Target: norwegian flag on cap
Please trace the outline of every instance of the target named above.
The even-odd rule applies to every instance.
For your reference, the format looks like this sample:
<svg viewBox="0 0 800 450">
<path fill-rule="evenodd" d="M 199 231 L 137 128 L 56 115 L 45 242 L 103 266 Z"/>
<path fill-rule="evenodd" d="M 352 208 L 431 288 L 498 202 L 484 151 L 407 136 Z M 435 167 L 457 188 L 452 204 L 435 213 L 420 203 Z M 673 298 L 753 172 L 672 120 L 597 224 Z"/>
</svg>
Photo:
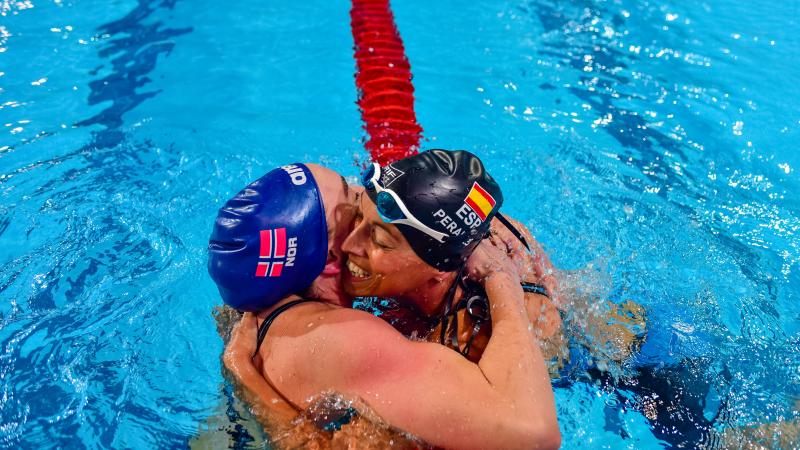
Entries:
<svg viewBox="0 0 800 450">
<path fill-rule="evenodd" d="M 260 251 L 255 276 L 258 277 L 280 277 L 285 263 L 287 243 L 285 228 L 260 230 Z"/>
</svg>

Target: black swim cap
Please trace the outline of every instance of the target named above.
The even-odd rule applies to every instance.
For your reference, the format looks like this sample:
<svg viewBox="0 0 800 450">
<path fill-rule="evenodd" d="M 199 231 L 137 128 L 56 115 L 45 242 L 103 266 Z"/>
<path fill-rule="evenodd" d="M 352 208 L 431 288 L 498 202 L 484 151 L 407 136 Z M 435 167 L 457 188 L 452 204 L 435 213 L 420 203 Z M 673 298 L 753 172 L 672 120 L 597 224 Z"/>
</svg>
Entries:
<svg viewBox="0 0 800 450">
<path fill-rule="evenodd" d="M 375 164 L 365 172 L 363 180 L 367 193 L 375 204 L 383 220 L 396 225 L 417 255 L 428 264 L 442 271 L 454 271 L 464 263 L 483 237 L 488 234 L 491 220 L 503 203 L 503 196 L 499 186 L 487 172 L 479 158 L 470 152 L 434 149 L 411 156 L 382 167 Z"/>
</svg>

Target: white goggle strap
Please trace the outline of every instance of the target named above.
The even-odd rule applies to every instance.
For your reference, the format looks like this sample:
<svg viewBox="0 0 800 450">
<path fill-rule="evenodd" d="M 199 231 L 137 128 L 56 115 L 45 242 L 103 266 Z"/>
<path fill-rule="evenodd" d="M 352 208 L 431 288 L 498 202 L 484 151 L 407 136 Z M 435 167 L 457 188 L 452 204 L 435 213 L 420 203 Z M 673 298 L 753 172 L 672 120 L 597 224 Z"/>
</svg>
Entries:
<svg viewBox="0 0 800 450">
<path fill-rule="evenodd" d="M 426 234 L 442 244 L 448 236 L 447 234 L 434 230 L 415 218 L 413 214 L 408 210 L 404 203 L 394 191 L 385 188 L 378 184 L 381 168 L 379 164 L 373 163 L 375 168 L 373 176 L 370 181 L 377 193 L 386 192 L 393 198 L 405 216 L 405 219 L 392 220 L 390 223 L 403 224 L 414 228 Z"/>
</svg>

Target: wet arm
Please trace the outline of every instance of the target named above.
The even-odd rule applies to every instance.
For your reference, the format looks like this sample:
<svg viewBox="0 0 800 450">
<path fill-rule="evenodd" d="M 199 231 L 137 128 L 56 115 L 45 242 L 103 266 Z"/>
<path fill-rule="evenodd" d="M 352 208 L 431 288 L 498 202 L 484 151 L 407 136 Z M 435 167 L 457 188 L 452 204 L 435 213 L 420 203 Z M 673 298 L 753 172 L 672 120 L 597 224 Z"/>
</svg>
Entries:
<svg viewBox="0 0 800 450">
<path fill-rule="evenodd" d="M 251 357 L 255 349 L 255 340 L 257 329 L 255 316 L 250 313 L 245 313 L 232 332 L 230 341 L 225 349 L 223 360 L 225 366 L 248 396 L 248 402 L 254 406 L 257 414 L 265 417 L 270 416 L 287 422 L 296 416 L 296 410 L 283 399 L 266 381 Z"/>
<path fill-rule="evenodd" d="M 338 310 L 328 319 L 337 322 L 335 327 L 316 327 L 310 340 L 325 343 L 314 352 L 294 358 L 299 365 L 296 372 L 309 374 L 307 394 L 327 390 L 362 399 L 389 424 L 418 436 L 432 444 L 452 448 L 557 448 L 560 440 L 552 393 L 545 365 L 524 313 L 521 288 L 501 274 L 490 278 L 485 283 L 491 301 L 494 333 L 478 365 L 471 363 L 452 350 L 437 344 L 409 341 L 383 321 L 363 312 L 350 310 Z"/>
</svg>

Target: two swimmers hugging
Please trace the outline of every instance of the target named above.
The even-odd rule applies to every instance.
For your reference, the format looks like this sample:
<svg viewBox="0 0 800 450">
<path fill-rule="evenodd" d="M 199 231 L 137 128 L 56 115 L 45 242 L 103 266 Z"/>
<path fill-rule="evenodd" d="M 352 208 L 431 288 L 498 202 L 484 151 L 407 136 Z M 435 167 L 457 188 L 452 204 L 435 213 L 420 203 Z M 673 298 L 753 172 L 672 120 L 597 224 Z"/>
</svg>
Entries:
<svg viewBox="0 0 800 450">
<path fill-rule="evenodd" d="M 209 244 L 209 271 L 227 305 L 244 312 L 225 350 L 224 363 L 246 393 L 249 402 L 271 431 L 272 446 L 291 447 L 309 444 L 302 439 L 327 439 L 327 446 L 349 445 L 335 439 L 348 430 L 357 430 L 354 440 L 376 435 L 374 429 L 388 430 L 382 446 L 469 448 L 558 448 L 560 437 L 550 379 L 538 341 L 558 331 L 560 321 L 556 303 L 550 299 L 555 287 L 550 263 L 525 227 L 498 214 L 504 195 L 479 158 L 466 151 L 429 150 L 385 166 L 370 165 L 362 177 L 362 186 L 349 186 L 341 175 L 318 165 L 299 163 L 273 170 L 245 188 L 220 209 Z M 352 307 L 354 297 L 395 299 L 395 307 L 380 316 Z M 304 419 L 306 430 L 287 437 L 285 430 L 297 430 Z"/>
</svg>

